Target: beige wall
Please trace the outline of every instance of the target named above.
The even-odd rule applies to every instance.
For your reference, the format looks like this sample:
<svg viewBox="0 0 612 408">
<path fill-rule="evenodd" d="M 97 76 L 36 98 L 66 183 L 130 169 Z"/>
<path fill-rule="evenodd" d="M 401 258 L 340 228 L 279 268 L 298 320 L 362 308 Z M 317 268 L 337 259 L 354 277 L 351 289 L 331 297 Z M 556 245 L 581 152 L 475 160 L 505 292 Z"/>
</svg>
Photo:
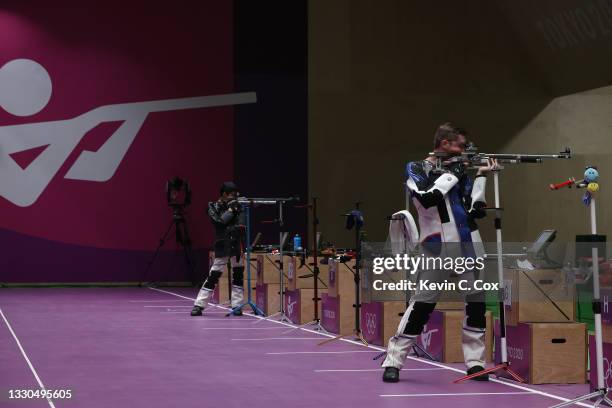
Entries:
<svg viewBox="0 0 612 408">
<path fill-rule="evenodd" d="M 583 191 L 574 189 L 551 191 L 546 187 L 552 182 L 561 182 L 570 177 L 581 177 L 586 165 L 596 165 L 602 177 L 601 192 L 597 194 L 599 198 L 598 213 L 598 228 L 600 233 L 608 234 L 612 226 L 611 208 L 612 194 L 608 178 L 612 170 L 612 86 L 556 98 L 532 119 L 524 129 L 520 130 L 502 150 L 509 152 L 516 151 L 530 151 L 535 152 L 561 149 L 565 146 L 571 146 L 575 155 L 572 160 L 557 160 L 538 165 L 515 166 L 504 171 L 502 184 L 504 205 L 507 209 L 505 216 L 510 220 L 504 224 L 504 235 L 511 240 L 533 239 L 541 229 L 552 228 L 559 230 L 558 240 L 573 240 L 576 234 L 590 233 L 589 211 L 581 202 Z"/>
<path fill-rule="evenodd" d="M 309 194 L 320 197 L 320 223 L 325 237 L 340 246 L 352 246 L 353 235 L 342 228 L 344 221 L 339 214 L 352 207 L 355 200 L 362 200 L 369 240 L 385 240 L 387 235 L 386 216 L 404 206 L 404 170 L 406 162 L 424 157 L 431 149 L 433 133 L 439 123 L 450 120 L 470 130 L 482 151 L 499 151 L 506 146 L 530 152 L 529 136 L 525 134 L 522 146 L 508 145 L 508 141 L 531 126 L 533 118 L 547 106 L 551 99 L 518 36 L 494 3 L 487 1 L 448 1 L 443 4 L 402 0 L 367 1 L 363 0 L 310 0 L 309 8 Z M 555 151 L 559 148 L 557 141 L 549 145 L 536 147 Z M 512 234 L 527 232 L 514 228 Z"/>
</svg>

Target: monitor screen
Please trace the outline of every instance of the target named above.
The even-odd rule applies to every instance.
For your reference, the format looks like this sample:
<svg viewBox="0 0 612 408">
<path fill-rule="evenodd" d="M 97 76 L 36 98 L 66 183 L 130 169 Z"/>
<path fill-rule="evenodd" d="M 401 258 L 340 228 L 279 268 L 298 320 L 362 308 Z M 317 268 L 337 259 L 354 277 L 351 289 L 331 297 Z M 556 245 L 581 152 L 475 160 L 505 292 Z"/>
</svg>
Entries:
<svg viewBox="0 0 612 408">
<path fill-rule="evenodd" d="M 556 236 L 556 230 L 545 230 L 540 233 L 537 239 L 536 239 L 528 250 L 528 254 L 537 257 L 541 255 L 544 250 L 548 247 L 551 242 L 553 242 Z"/>
</svg>

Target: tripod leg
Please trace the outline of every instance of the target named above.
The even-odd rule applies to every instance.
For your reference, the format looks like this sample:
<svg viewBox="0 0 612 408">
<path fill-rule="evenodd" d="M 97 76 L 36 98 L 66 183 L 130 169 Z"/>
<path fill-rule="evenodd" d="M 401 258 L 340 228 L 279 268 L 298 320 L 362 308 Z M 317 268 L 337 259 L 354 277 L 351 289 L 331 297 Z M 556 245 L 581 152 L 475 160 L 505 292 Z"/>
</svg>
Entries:
<svg viewBox="0 0 612 408">
<path fill-rule="evenodd" d="M 177 242 L 183 246 L 183 250 L 186 264 L 188 268 L 189 272 L 189 278 L 195 286 L 195 264 L 193 261 L 191 246 L 191 242 L 186 221 L 184 218 L 177 221 L 176 229 L 177 231 Z"/>
<path fill-rule="evenodd" d="M 432 361 L 437 361 L 434 357 L 421 347 L 415 342 L 412 347 L 415 355 L 420 358 L 424 358 L 423 357 Z"/>
<path fill-rule="evenodd" d="M 599 390 L 601 391 L 596 391 L 592 393 L 576 398 L 575 399 L 558 404 L 551 407 L 549 408 L 559 408 L 568 406 L 572 406 L 576 403 L 582 401 L 589 400 L 596 397 L 601 397 L 595 402 L 594 406 L 598 406 L 605 397 L 603 391 Z"/>
<path fill-rule="evenodd" d="M 143 276 L 142 280 L 139 286 L 142 286 L 142 283 L 145 283 L 148 276 L 148 271 L 149 273 L 150 268 L 157 257 L 162 247 L 165 243 L 172 227 L 174 224 L 174 220 L 172 220 L 169 225 L 166 231 L 160 239 L 158 246 L 155 251 L 151 259 L 148 263 L 144 273 Z"/>
<path fill-rule="evenodd" d="M 333 341 L 338 340 L 344 337 L 344 335 L 338 335 L 338 336 L 331 338 L 325 340 L 317 344 L 320 345 L 318 346 L 323 345 L 329 343 Z"/>
<path fill-rule="evenodd" d="M 191 258 L 191 249 L 185 246 L 184 245 L 183 249 L 185 260 L 189 270 L 189 278 L 193 285 L 195 286 L 197 282 L 196 283 L 196 278 L 195 267 L 193 262 Z"/>
<path fill-rule="evenodd" d="M 510 368 L 506 367 L 505 371 L 513 377 L 517 382 L 524 383 L 525 381 L 522 377 L 512 370 Z"/>
<path fill-rule="evenodd" d="M 361 330 L 354 334 L 356 334 L 356 340 L 358 340 L 362 343 L 367 347 L 369 345 L 368 343 L 363 336 Z"/>
<path fill-rule="evenodd" d="M 159 282 L 157 283 L 165 281 L 167 279 L 168 275 L 173 276 L 175 269 L 176 269 L 177 261 L 180 255 L 179 252 L 175 251 L 174 254 L 173 258 L 172 267 L 168 270 L 161 276 Z"/>
</svg>

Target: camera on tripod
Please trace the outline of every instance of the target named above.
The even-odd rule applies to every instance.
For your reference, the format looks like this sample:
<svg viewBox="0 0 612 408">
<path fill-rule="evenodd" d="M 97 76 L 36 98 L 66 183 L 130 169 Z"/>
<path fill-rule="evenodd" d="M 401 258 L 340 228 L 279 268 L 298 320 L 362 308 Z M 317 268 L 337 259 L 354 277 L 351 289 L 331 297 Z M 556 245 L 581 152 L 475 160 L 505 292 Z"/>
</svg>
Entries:
<svg viewBox="0 0 612 408">
<path fill-rule="evenodd" d="M 187 228 L 184 210 L 190 205 L 191 201 L 192 192 L 188 181 L 177 176 L 166 182 L 166 196 L 168 205 L 173 211 L 173 219 L 176 229 L 176 237 L 177 243 L 187 247 L 190 245 L 190 240 Z"/>
<path fill-rule="evenodd" d="M 173 214 L 175 217 L 180 215 L 186 207 L 190 206 L 192 193 L 188 181 L 178 177 L 174 177 L 174 178 L 166 182 L 166 197 L 168 206 L 173 209 Z"/>
<path fill-rule="evenodd" d="M 182 246 L 186 264 L 189 270 L 191 280 L 195 285 L 195 261 L 191 252 L 191 242 L 184 210 L 191 204 L 191 189 L 188 181 L 177 176 L 171 179 L 166 182 L 166 197 L 168 206 L 172 209 L 172 219 L 167 229 L 159 241 L 159 244 L 145 270 L 142 281 L 138 286 L 147 281 L 149 271 L 158 254 L 168 238 L 172 228 L 174 227 L 177 246 Z M 149 286 L 155 286 L 155 283 L 149 283 Z"/>
</svg>

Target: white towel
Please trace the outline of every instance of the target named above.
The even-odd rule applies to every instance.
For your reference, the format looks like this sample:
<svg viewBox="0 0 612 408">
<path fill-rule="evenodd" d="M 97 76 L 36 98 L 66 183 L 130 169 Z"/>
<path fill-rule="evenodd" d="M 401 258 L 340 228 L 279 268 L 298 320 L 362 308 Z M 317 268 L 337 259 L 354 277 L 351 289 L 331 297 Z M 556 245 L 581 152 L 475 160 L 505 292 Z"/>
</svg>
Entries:
<svg viewBox="0 0 612 408">
<path fill-rule="evenodd" d="M 399 254 L 410 253 L 415 250 L 419 242 L 419 233 L 414 219 L 408 210 L 403 210 L 395 213 L 393 215 L 389 225 L 389 235 L 391 242 L 393 254 Z"/>
</svg>

